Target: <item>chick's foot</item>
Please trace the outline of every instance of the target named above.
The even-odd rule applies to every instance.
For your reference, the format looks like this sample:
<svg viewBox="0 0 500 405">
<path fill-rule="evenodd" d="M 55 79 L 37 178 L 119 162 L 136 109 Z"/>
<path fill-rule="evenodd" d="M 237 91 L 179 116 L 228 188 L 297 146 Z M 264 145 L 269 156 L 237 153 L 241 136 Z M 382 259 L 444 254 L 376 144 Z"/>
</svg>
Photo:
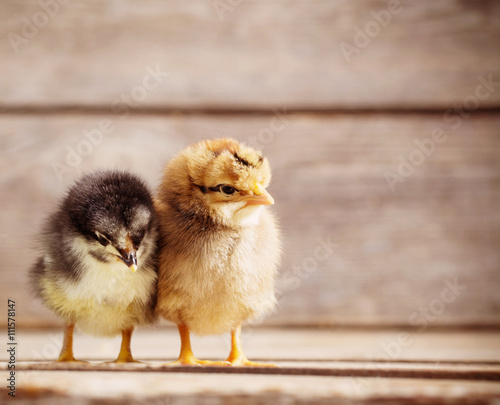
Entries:
<svg viewBox="0 0 500 405">
<path fill-rule="evenodd" d="M 241 341 L 241 324 L 240 324 L 231 331 L 231 351 L 227 360 L 233 366 L 263 367 L 278 367 L 273 364 L 261 363 L 249 361 L 243 352 Z"/>
<path fill-rule="evenodd" d="M 184 360 L 179 360 L 179 359 L 171 363 L 168 363 L 165 365 L 170 366 L 229 366 L 232 364 L 226 361 L 217 361 L 201 360 L 194 358 L 192 359 L 188 360 L 182 359 Z"/>
<path fill-rule="evenodd" d="M 70 355 L 61 355 L 56 362 L 65 363 L 76 363 L 87 364 L 90 362 L 78 360 L 74 358 L 72 354 Z"/>
<path fill-rule="evenodd" d="M 133 357 L 132 356 L 122 357 L 124 356 L 119 356 L 118 358 L 113 361 L 105 362 L 107 364 L 115 364 L 134 363 L 144 363 L 133 359 Z"/>
<path fill-rule="evenodd" d="M 166 365 L 171 366 L 180 366 L 184 365 L 191 366 L 229 366 L 232 364 L 227 361 L 218 361 L 200 360 L 196 358 L 192 355 L 186 354 L 188 355 L 181 355 L 178 360 L 171 363 L 167 363 Z"/>
<path fill-rule="evenodd" d="M 73 351 L 73 335 L 75 326 L 74 322 L 67 322 L 64 329 L 64 339 L 63 346 L 60 353 L 58 360 L 55 362 L 89 363 L 84 361 L 80 361 L 74 358 Z"/>
<path fill-rule="evenodd" d="M 269 363 L 262 363 L 250 361 L 243 355 L 235 356 L 230 355 L 227 360 L 232 366 L 237 366 L 258 367 L 278 367 L 277 365 Z"/>
<path fill-rule="evenodd" d="M 227 361 L 218 361 L 198 360 L 194 355 L 191 347 L 190 338 L 190 334 L 188 326 L 185 324 L 179 324 L 178 328 L 181 341 L 181 349 L 179 357 L 177 361 L 170 363 L 165 364 L 168 365 L 178 365 L 201 366 L 230 366 L 231 364 Z"/>
<path fill-rule="evenodd" d="M 134 360 L 131 350 L 131 339 L 133 331 L 133 327 L 128 328 L 122 331 L 122 342 L 119 354 L 116 360 L 109 362 L 105 362 L 108 363 L 122 364 L 125 363 L 142 363 L 142 362 Z"/>
</svg>

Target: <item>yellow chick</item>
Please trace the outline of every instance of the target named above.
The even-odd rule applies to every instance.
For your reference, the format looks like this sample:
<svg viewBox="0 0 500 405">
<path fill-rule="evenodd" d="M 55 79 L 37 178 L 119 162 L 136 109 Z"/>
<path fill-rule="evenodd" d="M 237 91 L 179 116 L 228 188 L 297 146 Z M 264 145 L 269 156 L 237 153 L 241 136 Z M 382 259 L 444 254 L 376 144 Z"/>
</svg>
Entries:
<svg viewBox="0 0 500 405">
<path fill-rule="evenodd" d="M 259 321 L 276 306 L 275 281 L 280 254 L 280 237 L 273 214 L 264 206 L 273 204 L 274 200 L 266 190 L 271 180 L 271 173 L 268 160 L 255 150 L 232 139 L 204 140 L 183 150 L 166 166 L 161 186 L 155 203 L 160 222 L 159 255 L 158 313 L 168 320 L 177 324 L 181 340 L 181 353 L 175 364 L 194 365 L 221 365 L 272 366 L 249 361 L 243 353 L 240 340 L 242 322 Z M 201 361 L 194 357 L 190 343 L 190 332 L 200 335 L 219 334 L 231 331 L 232 340 L 231 351 L 226 362 Z"/>
</svg>

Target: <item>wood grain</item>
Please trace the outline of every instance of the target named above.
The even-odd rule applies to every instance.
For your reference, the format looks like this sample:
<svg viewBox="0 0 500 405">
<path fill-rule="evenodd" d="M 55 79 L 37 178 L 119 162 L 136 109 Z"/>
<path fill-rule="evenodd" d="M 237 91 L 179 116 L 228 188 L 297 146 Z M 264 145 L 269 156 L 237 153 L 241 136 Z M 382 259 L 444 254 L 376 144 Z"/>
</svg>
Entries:
<svg viewBox="0 0 500 405">
<path fill-rule="evenodd" d="M 383 328 L 367 330 L 344 328 L 269 328 L 264 326 L 254 327 L 243 327 L 242 341 L 245 353 L 252 360 L 264 362 L 276 362 L 289 365 L 307 363 L 318 367 L 323 363 L 328 366 L 333 363 L 347 364 L 358 363 L 388 365 L 396 363 L 398 367 L 405 365 L 416 368 L 423 366 L 436 368 L 462 365 L 479 366 L 498 366 L 500 362 L 500 342 L 498 330 L 485 330 L 452 331 L 448 330 L 419 332 L 406 329 L 389 329 Z M 142 361 L 159 364 L 176 360 L 179 353 L 180 343 L 179 335 L 176 326 L 164 328 L 139 328 L 134 334 L 132 341 L 132 350 L 135 357 Z M 50 362 L 57 359 L 63 340 L 63 328 L 35 330 L 19 329 L 16 337 L 22 346 L 17 356 L 18 362 Z M 75 358 L 96 362 L 104 362 L 116 358 L 122 337 L 107 338 L 95 337 L 83 334 L 76 329 L 74 343 Z M 226 334 L 218 336 L 192 336 L 192 345 L 194 353 L 201 358 L 216 360 L 226 358 L 230 349 L 230 335 Z M 399 347 L 396 343 L 403 332 L 407 334 L 409 343 Z M 10 358 L 5 350 L 0 356 L 0 362 Z"/>
<path fill-rule="evenodd" d="M 400 331 L 364 331 L 260 328 L 244 332 L 246 352 L 251 358 L 276 362 L 280 368 L 212 367 L 174 367 L 163 364 L 176 356 L 179 345 L 177 331 L 172 328 L 161 330 L 139 330 L 134 335 L 132 348 L 136 358 L 146 362 L 142 364 L 105 364 L 100 362 L 114 357 L 121 339 L 100 339 L 77 334 L 75 341 L 75 353 L 94 362 L 85 365 L 53 363 L 54 350 L 62 339 L 60 331 L 20 331 L 18 338 L 23 349 L 17 363 L 17 400 L 32 404 L 41 403 L 62 404 L 70 402 L 86 403 L 123 403 L 125 397 L 127 403 L 180 404 L 215 404 L 222 403 L 255 404 L 281 403 L 308 404 L 458 404 L 496 404 L 500 396 L 498 380 L 500 373 L 499 332 L 428 332 L 411 334 L 414 342 L 392 358 L 373 357 L 374 349 L 395 340 Z M 194 338 L 193 349 L 205 358 L 222 358 L 227 355 L 229 341 L 220 337 Z M 0 368 L 5 374 L 7 353 L 0 353 Z M 6 395 L 5 388 L 0 393 Z"/>
<path fill-rule="evenodd" d="M 436 381 L 407 379 L 365 378 L 359 390 L 353 378 L 229 374 L 206 374 L 193 371 L 189 373 L 153 373 L 133 372 L 121 373 L 89 371 L 76 372 L 60 371 L 43 372 L 37 371 L 22 371 L 24 378 L 20 381 L 18 391 L 19 399 L 31 404 L 49 403 L 59 405 L 76 401 L 86 404 L 108 403 L 112 405 L 125 402 L 136 405 L 145 403 L 164 404 L 204 405 L 236 403 L 243 405 L 262 405 L 273 403 L 287 402 L 302 405 L 325 405 L 333 403 L 341 405 L 366 405 L 394 403 L 405 405 L 459 405 L 466 404 L 495 405 L 500 395 L 499 383 L 478 381 Z M 6 395 L 4 387 L 0 393 Z"/>
<path fill-rule="evenodd" d="M 356 2 L 341 0 L 290 0 L 275 2 L 263 0 L 245 0 L 219 18 L 214 1 L 201 0 L 183 1 L 144 0 L 139 7 L 134 1 L 75 0 L 63 5 L 43 24 L 43 10 L 38 1 L 3 0 L 0 6 L 0 103 L 3 108 L 22 107 L 72 106 L 105 109 L 120 109 L 120 98 L 137 94 L 136 105 L 145 108 L 268 109 L 285 106 L 291 109 L 446 109 L 474 95 L 480 80 L 494 74 L 494 81 L 500 82 L 500 7 L 495 0 L 403 1 L 384 28 L 376 21 L 375 14 L 387 13 L 388 2 L 379 0 Z M 357 29 L 362 30 L 378 24 L 380 33 L 366 40 L 349 62 L 342 53 L 341 44 L 355 45 Z M 149 67 L 169 73 L 154 89 L 143 93 L 140 89 Z M 13 46 L 10 38 L 14 35 L 22 36 L 24 27 L 37 18 L 41 19 L 35 34 Z M 499 108 L 500 92 L 496 84 L 480 103 L 480 108 Z"/>
<path fill-rule="evenodd" d="M 290 364 L 285 362 L 278 362 L 276 367 L 224 367 L 208 366 L 202 367 L 162 365 L 158 363 L 128 364 L 113 365 L 102 363 L 79 364 L 50 362 L 46 363 L 27 362 L 19 364 L 16 368 L 20 371 L 71 371 L 82 372 L 86 371 L 115 372 L 147 372 L 205 374 L 242 374 L 251 375 L 310 376 L 364 378 L 397 378 L 463 381 L 500 381 L 500 366 L 481 366 L 465 364 L 442 365 L 438 370 L 433 365 L 414 363 L 410 365 L 361 363 L 346 363 L 336 362 L 319 364 L 312 362 L 303 362 Z M 7 371 L 6 363 L 2 370 Z"/>
<path fill-rule="evenodd" d="M 453 130 L 440 114 L 358 115 L 285 115 L 279 128 L 273 115 L 213 116 L 205 115 L 133 116 L 123 119 L 110 115 L 85 115 L 73 114 L 42 116 L 0 115 L 1 176 L 0 249 L 4 269 L 0 274 L 0 295 L 15 298 L 20 308 L 19 317 L 26 324 L 46 324 L 52 317 L 29 297 L 25 283 L 28 269 L 35 258 L 32 237 L 38 230 L 44 217 L 51 212 L 67 186 L 82 172 L 100 167 L 126 167 L 145 177 L 153 188 L 158 184 L 163 166 L 179 149 L 200 138 L 233 136 L 263 150 L 272 164 L 274 176 L 270 191 L 277 201 L 275 209 L 284 233 L 284 254 L 279 285 L 280 309 L 266 322 L 277 325 L 401 325 L 422 328 L 445 325 L 498 325 L 500 321 L 500 272 L 500 215 L 498 209 L 500 201 L 500 115 L 476 113 Z M 398 172 L 399 156 L 407 159 L 417 147 L 415 141 L 429 139 L 436 128 L 444 129 L 447 138 L 392 192 L 384 176 L 387 171 Z M 58 179 L 53 168 L 54 161 L 64 165 L 70 149 L 77 150 L 85 139 L 84 132 L 97 128 L 107 119 L 115 126 L 82 159 L 81 164 Z M 328 239 L 334 244 L 330 253 L 318 249 Z M 450 283 L 460 286 L 449 296 Z"/>
</svg>

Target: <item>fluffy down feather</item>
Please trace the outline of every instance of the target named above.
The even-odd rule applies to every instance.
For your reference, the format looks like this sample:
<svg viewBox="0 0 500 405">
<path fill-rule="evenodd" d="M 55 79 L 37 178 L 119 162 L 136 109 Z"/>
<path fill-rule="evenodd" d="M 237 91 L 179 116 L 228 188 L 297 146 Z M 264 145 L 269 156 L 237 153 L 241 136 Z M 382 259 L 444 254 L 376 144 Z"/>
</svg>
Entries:
<svg viewBox="0 0 500 405">
<path fill-rule="evenodd" d="M 269 163 L 260 153 L 231 139 L 198 142 L 177 155 L 166 167 L 158 199 L 155 203 L 160 222 L 160 235 L 158 311 L 164 318 L 178 324 L 185 324 L 196 334 L 219 334 L 232 330 L 242 322 L 259 321 L 276 306 L 274 285 L 280 253 L 279 233 L 272 213 L 259 203 L 255 205 L 248 201 L 259 198 L 271 180 Z M 220 190 L 224 184 L 237 190 L 232 194 L 226 194 Z"/>
<path fill-rule="evenodd" d="M 40 258 L 31 270 L 31 285 L 36 293 L 50 309 L 68 322 L 74 323 L 84 332 L 99 336 L 112 336 L 137 325 L 152 323 L 155 318 L 157 272 L 156 253 L 157 221 L 150 192 L 142 181 L 129 173 L 117 171 L 105 171 L 86 175 L 69 190 L 58 210 L 48 219 L 40 236 Z M 130 242 L 137 250 L 138 269 L 135 273 L 116 255 Z"/>
</svg>

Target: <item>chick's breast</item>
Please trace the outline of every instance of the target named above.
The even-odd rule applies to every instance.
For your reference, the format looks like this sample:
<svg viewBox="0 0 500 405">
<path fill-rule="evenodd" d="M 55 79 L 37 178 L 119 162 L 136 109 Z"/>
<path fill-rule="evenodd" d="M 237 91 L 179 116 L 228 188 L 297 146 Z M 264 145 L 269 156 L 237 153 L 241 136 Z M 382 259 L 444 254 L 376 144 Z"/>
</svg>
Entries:
<svg viewBox="0 0 500 405">
<path fill-rule="evenodd" d="M 200 228 L 194 224 L 182 224 L 167 204 L 158 209 L 160 215 L 162 248 L 160 256 L 160 268 L 158 306 L 159 312 L 167 319 L 178 324 L 186 324 L 192 332 L 200 335 L 225 333 L 244 321 L 257 321 L 275 307 L 274 282 L 279 256 L 279 235 L 272 213 L 263 210 L 256 225 L 242 228 L 238 230 L 225 228 L 215 229 Z"/>
</svg>

